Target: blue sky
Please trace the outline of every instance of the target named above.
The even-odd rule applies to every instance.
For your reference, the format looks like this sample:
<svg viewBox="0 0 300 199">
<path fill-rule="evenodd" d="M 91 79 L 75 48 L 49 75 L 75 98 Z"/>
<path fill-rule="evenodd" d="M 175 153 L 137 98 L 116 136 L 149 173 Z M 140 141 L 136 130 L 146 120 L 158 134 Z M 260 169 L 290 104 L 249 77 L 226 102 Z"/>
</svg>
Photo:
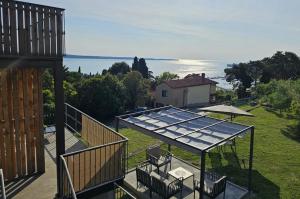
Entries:
<svg viewBox="0 0 300 199">
<path fill-rule="evenodd" d="M 233 61 L 246 61 L 258 59 L 271 55 L 278 50 L 295 52 L 300 56 L 300 0 L 294 0 L 183 0 L 118 0 L 32 0 L 31 2 L 66 8 L 66 46 L 68 54 L 127 56 L 156 57 L 196 59 L 207 59 Z"/>
</svg>

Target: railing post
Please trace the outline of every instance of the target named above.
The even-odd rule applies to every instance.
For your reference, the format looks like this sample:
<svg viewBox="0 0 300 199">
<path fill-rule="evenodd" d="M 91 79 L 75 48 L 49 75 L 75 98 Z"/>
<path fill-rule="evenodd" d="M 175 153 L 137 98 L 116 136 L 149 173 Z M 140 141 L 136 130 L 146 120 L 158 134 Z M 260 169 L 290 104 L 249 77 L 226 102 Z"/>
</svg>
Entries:
<svg viewBox="0 0 300 199">
<path fill-rule="evenodd" d="M 205 161 L 206 151 L 202 151 L 201 154 L 201 163 L 200 178 L 200 187 L 199 198 L 202 199 L 204 198 L 204 194 L 203 193 L 204 189 L 204 185 L 205 171 Z"/>
<path fill-rule="evenodd" d="M 119 117 L 116 117 L 116 123 L 115 128 L 116 132 L 119 132 Z"/>
<path fill-rule="evenodd" d="M 253 160 L 253 156 L 254 140 L 254 127 L 251 128 L 250 141 L 250 147 L 249 162 L 248 180 L 248 190 L 249 194 L 251 194 L 252 188 L 252 172 Z"/>
</svg>

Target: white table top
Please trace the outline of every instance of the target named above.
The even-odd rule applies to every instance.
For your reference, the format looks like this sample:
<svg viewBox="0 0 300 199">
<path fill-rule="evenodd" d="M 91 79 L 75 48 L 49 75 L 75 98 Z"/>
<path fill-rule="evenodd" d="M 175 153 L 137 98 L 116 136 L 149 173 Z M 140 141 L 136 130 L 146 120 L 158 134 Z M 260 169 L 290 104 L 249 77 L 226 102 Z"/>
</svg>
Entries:
<svg viewBox="0 0 300 199">
<path fill-rule="evenodd" d="M 172 170 L 168 172 L 168 174 L 178 179 L 180 178 L 184 178 L 182 179 L 184 180 L 194 175 L 194 174 L 181 167 L 179 167 L 177 168 Z"/>
</svg>

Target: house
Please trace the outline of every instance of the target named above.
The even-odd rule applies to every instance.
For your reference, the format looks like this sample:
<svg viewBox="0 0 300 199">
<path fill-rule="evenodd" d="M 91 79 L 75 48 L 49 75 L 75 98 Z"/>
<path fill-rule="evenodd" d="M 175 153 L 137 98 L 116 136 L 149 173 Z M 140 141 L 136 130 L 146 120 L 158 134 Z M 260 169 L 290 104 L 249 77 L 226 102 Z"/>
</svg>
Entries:
<svg viewBox="0 0 300 199">
<path fill-rule="evenodd" d="M 165 81 L 157 86 L 155 93 L 155 98 L 156 106 L 172 105 L 178 107 L 184 107 L 199 106 L 215 102 L 216 84 L 218 83 L 205 77 L 205 73 L 200 74 L 191 74 L 182 79 Z"/>
</svg>

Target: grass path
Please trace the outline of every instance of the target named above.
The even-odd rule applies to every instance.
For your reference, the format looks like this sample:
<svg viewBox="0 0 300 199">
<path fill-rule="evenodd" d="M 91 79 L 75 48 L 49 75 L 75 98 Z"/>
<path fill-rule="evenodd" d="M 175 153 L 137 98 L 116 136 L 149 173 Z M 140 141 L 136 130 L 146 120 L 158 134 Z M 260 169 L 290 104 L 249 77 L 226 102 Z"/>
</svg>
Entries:
<svg viewBox="0 0 300 199">
<path fill-rule="evenodd" d="M 255 125 L 253 180 L 253 188 L 257 198 L 268 198 L 272 199 L 281 198 L 300 198 L 300 142 L 289 138 L 284 135 L 281 131 L 286 129 L 291 125 L 295 124 L 295 120 L 282 116 L 274 112 L 270 112 L 261 107 L 250 112 L 257 116 L 252 118 L 246 117 L 236 117 L 235 121 L 249 125 Z M 211 151 L 207 157 L 207 168 L 212 169 L 221 174 L 227 175 L 231 180 L 240 185 L 246 186 L 248 171 L 247 162 L 249 151 L 249 134 L 243 139 L 237 139 L 237 152 L 233 153 L 229 147 L 220 153 L 216 150 Z M 142 151 L 130 159 L 129 164 L 132 168 L 139 162 L 145 160 L 145 155 L 144 151 L 147 146 L 158 142 L 158 141 L 139 132 L 129 129 L 122 129 L 120 132 L 129 138 L 129 152 L 133 152 Z M 172 153 L 199 166 L 199 156 L 172 146 Z M 219 114 L 213 116 L 221 117 Z"/>
</svg>

